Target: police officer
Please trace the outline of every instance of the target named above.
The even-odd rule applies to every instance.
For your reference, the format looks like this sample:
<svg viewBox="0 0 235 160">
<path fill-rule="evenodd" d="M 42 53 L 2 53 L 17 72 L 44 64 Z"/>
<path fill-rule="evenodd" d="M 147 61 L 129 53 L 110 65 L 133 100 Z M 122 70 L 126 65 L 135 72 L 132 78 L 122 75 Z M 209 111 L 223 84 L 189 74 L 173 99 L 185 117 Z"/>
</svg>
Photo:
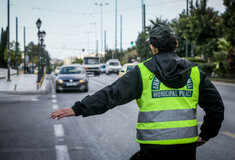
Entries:
<svg viewBox="0 0 235 160">
<path fill-rule="evenodd" d="M 159 160 L 175 159 L 188 160 L 192 160 L 196 159 L 196 148 L 217 135 L 221 126 L 224 116 L 224 106 L 221 98 L 215 87 L 207 77 L 205 73 L 198 68 L 195 64 L 183 58 L 178 57 L 174 51 L 177 48 L 178 44 L 174 31 L 169 25 L 163 23 L 159 23 L 154 26 L 149 35 L 149 40 L 153 55 L 151 58 L 139 64 L 132 70 L 116 81 L 112 84 L 95 93 L 95 94 L 86 96 L 83 100 L 77 102 L 70 108 L 61 109 L 56 111 L 51 114 L 51 118 L 56 118 L 60 119 L 69 116 L 77 116 L 82 115 L 83 117 L 100 114 L 119 105 L 127 103 L 135 99 L 139 108 L 139 113 L 137 125 L 137 141 L 140 145 L 140 150 L 129 159 L 150 160 L 156 159 Z M 196 110 L 198 104 L 205 112 L 204 121 L 201 126 L 199 136 L 197 130 Z"/>
</svg>

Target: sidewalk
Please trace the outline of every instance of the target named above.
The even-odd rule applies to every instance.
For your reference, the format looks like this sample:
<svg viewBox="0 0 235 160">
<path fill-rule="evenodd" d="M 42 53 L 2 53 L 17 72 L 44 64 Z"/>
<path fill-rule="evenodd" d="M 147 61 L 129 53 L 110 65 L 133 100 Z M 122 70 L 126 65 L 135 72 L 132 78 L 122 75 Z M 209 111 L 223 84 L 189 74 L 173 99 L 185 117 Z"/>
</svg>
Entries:
<svg viewBox="0 0 235 160">
<path fill-rule="evenodd" d="M 8 69 L 4 68 L 0 68 L 0 79 L 8 78 L 7 77 Z M 16 75 L 17 74 L 17 70 L 15 69 L 10 69 L 10 74 L 12 75 Z"/>
<path fill-rule="evenodd" d="M 50 89 L 50 82 L 49 75 L 46 75 L 44 80 L 40 88 L 38 90 L 37 87 L 37 82 L 36 84 L 37 79 L 37 75 L 31 74 L 21 74 L 17 75 L 11 76 L 11 81 L 9 82 L 8 83 L 6 78 L 2 79 L 0 79 L 0 92 L 20 93 L 45 93 L 49 91 Z"/>
</svg>

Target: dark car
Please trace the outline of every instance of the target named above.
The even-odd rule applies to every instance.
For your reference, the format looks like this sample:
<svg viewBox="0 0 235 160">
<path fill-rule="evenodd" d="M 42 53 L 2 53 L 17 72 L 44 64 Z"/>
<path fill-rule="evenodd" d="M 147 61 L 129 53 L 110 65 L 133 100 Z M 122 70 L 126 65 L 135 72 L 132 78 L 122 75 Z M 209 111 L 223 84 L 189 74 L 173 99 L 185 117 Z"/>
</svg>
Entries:
<svg viewBox="0 0 235 160">
<path fill-rule="evenodd" d="M 83 66 L 81 65 L 69 65 L 67 66 L 62 66 L 60 69 L 60 71 L 57 78 L 56 79 L 56 92 L 68 90 L 76 90 L 83 91 L 87 92 L 89 90 L 88 85 L 88 78 L 85 70 Z"/>
</svg>

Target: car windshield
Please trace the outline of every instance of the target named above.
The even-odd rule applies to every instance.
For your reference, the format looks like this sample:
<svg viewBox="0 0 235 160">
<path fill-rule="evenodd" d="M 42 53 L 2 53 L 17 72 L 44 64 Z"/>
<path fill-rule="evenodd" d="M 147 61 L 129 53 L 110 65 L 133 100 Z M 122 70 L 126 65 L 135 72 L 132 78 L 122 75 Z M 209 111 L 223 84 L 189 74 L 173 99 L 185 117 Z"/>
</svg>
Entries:
<svg viewBox="0 0 235 160">
<path fill-rule="evenodd" d="M 97 58 L 91 58 L 87 59 L 84 59 L 84 64 L 99 64 L 99 59 Z"/>
<path fill-rule="evenodd" d="M 106 65 L 101 65 L 101 68 L 106 68 Z"/>
<path fill-rule="evenodd" d="M 118 62 L 110 62 L 109 65 L 116 66 L 120 65 L 119 64 Z"/>
<path fill-rule="evenodd" d="M 131 70 L 136 66 L 134 65 L 129 65 L 131 66 L 127 66 L 127 72 Z"/>
<path fill-rule="evenodd" d="M 81 67 L 63 67 L 62 69 L 61 67 L 59 74 L 84 74 L 85 72 L 83 68 Z"/>
</svg>

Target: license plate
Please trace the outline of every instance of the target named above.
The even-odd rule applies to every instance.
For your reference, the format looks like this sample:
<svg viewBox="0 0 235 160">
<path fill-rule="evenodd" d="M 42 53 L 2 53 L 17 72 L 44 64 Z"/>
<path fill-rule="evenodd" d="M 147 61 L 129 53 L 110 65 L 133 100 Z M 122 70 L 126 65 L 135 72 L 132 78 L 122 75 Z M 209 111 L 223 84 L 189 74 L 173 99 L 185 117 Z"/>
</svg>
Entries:
<svg viewBox="0 0 235 160">
<path fill-rule="evenodd" d="M 76 86 L 78 84 L 74 82 L 72 83 L 66 83 L 66 86 Z"/>
</svg>

